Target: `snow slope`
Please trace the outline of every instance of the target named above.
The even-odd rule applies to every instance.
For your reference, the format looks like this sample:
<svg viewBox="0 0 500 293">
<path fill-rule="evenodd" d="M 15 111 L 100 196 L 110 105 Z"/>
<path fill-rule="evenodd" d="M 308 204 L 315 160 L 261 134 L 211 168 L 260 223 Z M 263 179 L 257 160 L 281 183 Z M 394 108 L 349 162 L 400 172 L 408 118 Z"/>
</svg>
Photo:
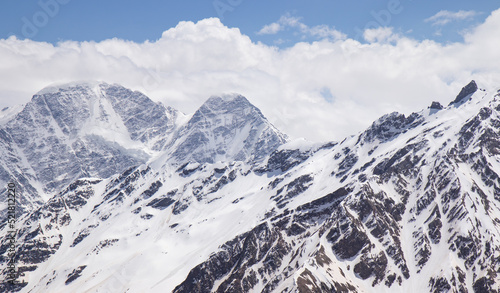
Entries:
<svg viewBox="0 0 500 293">
<path fill-rule="evenodd" d="M 500 93 L 475 89 L 471 94 L 469 85 L 467 95 L 460 95 L 447 107 L 426 109 L 408 116 L 396 113 L 383 116 L 364 131 L 339 143 L 318 144 L 296 141 L 278 146 L 260 160 L 255 150 L 241 161 L 234 157 L 243 137 L 247 138 L 246 124 L 259 129 L 259 113 L 236 96 L 210 99 L 187 124 L 191 128 L 180 127 L 175 141 L 163 150 L 168 154 L 109 178 L 83 178 L 75 181 L 34 211 L 19 220 L 19 267 L 24 273 L 21 285 L 11 287 L 2 283 L 2 289 L 24 292 L 498 292 L 500 263 Z M 234 113 L 227 113 L 224 107 L 242 103 L 229 108 L 251 113 L 240 122 Z M 189 145 L 187 137 L 206 137 Z M 224 150 L 222 160 L 213 152 L 215 148 Z M 0 244 L 0 252 L 6 251 L 7 243 Z M 218 134 L 219 127 L 231 135 Z M 0 235 L 5 235 L 7 229 L 3 226 Z M 216 108 L 208 106 L 218 103 L 223 105 Z M 231 132 L 231 125 L 241 126 Z M 263 130 L 260 137 L 268 137 Z"/>
<path fill-rule="evenodd" d="M 154 145 L 168 138 L 176 129 L 175 121 L 180 114 L 175 110 L 165 108 L 138 92 L 133 92 L 118 85 L 111 85 L 100 82 L 80 82 L 48 87 L 35 94 L 30 102 L 14 115 L 7 115 L 0 129 L 2 136 L 0 147 L 1 158 L 0 167 L 0 184 L 5 187 L 8 180 L 16 183 L 19 191 L 23 196 L 18 209 L 20 213 L 32 210 L 75 180 L 82 177 L 95 177 L 106 178 L 114 174 L 123 172 L 129 167 L 147 162 L 162 147 Z M 2 219 L 5 208 L 1 208 Z M 6 192 L 1 192 L 3 199 Z"/>
</svg>

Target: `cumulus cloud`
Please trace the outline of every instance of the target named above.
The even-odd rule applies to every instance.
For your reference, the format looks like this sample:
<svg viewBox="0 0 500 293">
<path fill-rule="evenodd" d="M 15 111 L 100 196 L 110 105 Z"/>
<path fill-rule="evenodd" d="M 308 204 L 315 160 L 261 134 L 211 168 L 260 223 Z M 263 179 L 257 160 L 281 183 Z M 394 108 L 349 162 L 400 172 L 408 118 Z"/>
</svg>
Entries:
<svg viewBox="0 0 500 293">
<path fill-rule="evenodd" d="M 467 11 L 462 10 L 455 12 L 444 10 L 440 11 L 434 15 L 424 20 L 426 22 L 431 22 L 432 24 L 433 25 L 438 26 L 442 26 L 454 21 L 467 20 L 471 19 L 478 15 L 479 13 L 473 10 Z"/>
<path fill-rule="evenodd" d="M 292 137 L 305 137 L 311 140 L 340 140 L 365 128 L 374 120 L 387 112 L 398 111 L 407 114 L 427 107 L 434 100 L 447 105 L 470 79 L 475 79 L 481 87 L 495 90 L 500 84 L 500 39 L 494 37 L 500 28 L 500 10 L 496 10 L 481 24 L 467 33 L 463 42 L 443 44 L 428 40 L 418 41 L 396 34 L 389 28 L 365 31 L 365 38 L 371 42 L 363 43 L 348 38 L 335 40 L 327 38 L 314 42 L 300 42 L 289 48 L 281 49 L 255 42 L 235 28 L 227 28 L 215 17 L 197 22 L 183 22 L 164 32 L 158 40 L 141 43 L 112 39 L 99 42 L 62 42 L 55 45 L 12 37 L 0 41 L 0 108 L 28 102 L 34 93 L 51 83 L 92 79 L 121 84 L 132 89 L 142 91 L 154 100 L 188 113 L 194 112 L 209 96 L 227 92 L 236 92 L 245 95 L 277 127 Z M 295 25 L 300 29 L 300 19 L 290 18 L 283 21 L 283 25 Z"/>
<path fill-rule="evenodd" d="M 270 35 L 275 34 L 288 28 L 291 28 L 296 30 L 305 37 L 312 37 L 322 39 L 326 38 L 334 40 L 338 40 L 346 38 L 345 34 L 333 28 L 326 25 L 319 25 L 311 27 L 301 22 L 301 17 L 292 16 L 288 13 L 280 17 L 279 21 L 264 26 L 257 34 L 264 35 Z"/>
</svg>

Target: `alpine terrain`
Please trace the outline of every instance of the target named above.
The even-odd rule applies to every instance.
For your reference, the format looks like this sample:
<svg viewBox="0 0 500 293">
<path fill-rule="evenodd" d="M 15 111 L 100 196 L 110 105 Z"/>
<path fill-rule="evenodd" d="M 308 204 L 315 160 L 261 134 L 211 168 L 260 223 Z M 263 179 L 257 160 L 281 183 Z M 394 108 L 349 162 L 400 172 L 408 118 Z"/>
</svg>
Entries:
<svg viewBox="0 0 500 293">
<path fill-rule="evenodd" d="M 435 101 L 429 108 L 409 115 L 394 112 L 383 116 L 364 131 L 341 142 L 317 143 L 289 139 L 272 125 L 245 97 L 235 94 L 210 97 L 193 115 L 185 115 L 174 109 L 153 102 L 143 94 L 119 86 L 96 82 L 77 83 L 51 87 L 41 91 L 21 110 L 0 121 L 0 180 L 5 189 L 9 181 L 16 183 L 18 195 L 16 255 L 19 283 L 1 282 L 0 292 L 396 292 L 500 292 L 500 92 L 479 89 L 473 80 L 446 107 Z M 9 224 L 5 219 L 5 203 L 0 230 L 1 279 L 6 279 Z"/>
</svg>

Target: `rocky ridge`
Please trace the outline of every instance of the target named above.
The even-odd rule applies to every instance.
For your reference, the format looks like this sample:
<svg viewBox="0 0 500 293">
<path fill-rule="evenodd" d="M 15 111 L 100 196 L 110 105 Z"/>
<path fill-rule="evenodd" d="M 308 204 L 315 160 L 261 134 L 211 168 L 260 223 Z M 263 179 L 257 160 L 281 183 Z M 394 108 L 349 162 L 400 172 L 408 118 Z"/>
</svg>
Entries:
<svg viewBox="0 0 500 293">
<path fill-rule="evenodd" d="M 20 215 L 35 209 L 51 197 L 79 178 L 106 178 L 123 172 L 130 167 L 141 165 L 162 154 L 168 155 L 168 164 L 180 164 L 188 161 L 199 162 L 214 162 L 218 160 L 238 160 L 258 162 L 288 139 L 271 125 L 260 112 L 242 96 L 211 97 L 190 119 L 175 109 L 154 102 L 140 92 L 130 90 L 118 85 L 112 85 L 101 82 L 78 82 L 45 88 L 33 96 L 32 100 L 16 115 L 0 126 L 0 151 L 3 155 L 0 167 L 0 184 L 5 187 L 9 180 L 15 182 L 21 196 L 17 210 Z M 4 216 L 6 206 L 2 205 L 0 209 L 0 219 Z M 6 192 L 1 192 L 0 200 L 4 199 Z"/>
<path fill-rule="evenodd" d="M 178 157 L 187 161 L 177 164 L 152 163 L 130 168 L 121 174 L 102 179 L 79 179 L 31 213 L 20 218 L 19 241 L 19 265 L 24 283 L 11 288 L 4 284 L 2 290 L 96 292 L 104 290 L 138 292 L 494 292 L 500 292 L 500 209 L 500 94 L 476 90 L 447 107 L 428 109 L 406 116 L 398 113 L 383 116 L 364 131 L 339 143 L 297 145 L 293 143 L 278 146 L 261 161 L 225 160 L 217 162 L 204 159 L 203 152 L 194 145 L 194 151 Z M 233 118 L 228 123 L 214 122 L 220 113 L 206 108 L 192 118 L 193 131 L 179 130 L 186 136 L 220 137 L 212 131 L 223 124 L 223 132 L 239 122 Z M 210 144 L 230 154 L 223 144 Z M 5 241 L 0 246 L 1 254 L 7 249 Z M 214 98 L 209 104 L 221 102 Z"/>
</svg>

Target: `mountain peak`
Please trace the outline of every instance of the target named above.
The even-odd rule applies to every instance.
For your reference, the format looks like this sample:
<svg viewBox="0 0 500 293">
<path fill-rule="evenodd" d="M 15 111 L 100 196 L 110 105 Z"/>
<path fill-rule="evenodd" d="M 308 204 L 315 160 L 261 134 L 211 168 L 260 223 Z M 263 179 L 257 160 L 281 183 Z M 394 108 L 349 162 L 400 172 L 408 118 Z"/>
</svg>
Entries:
<svg viewBox="0 0 500 293">
<path fill-rule="evenodd" d="M 424 121 L 424 117 L 417 113 L 413 113 L 407 117 L 405 115 L 398 112 L 392 112 L 392 113 L 384 115 L 377 120 L 368 128 L 363 132 L 359 139 L 364 141 L 370 143 L 376 140 L 383 142 L 389 141 L 393 139 L 408 129 L 420 124 Z"/>
<path fill-rule="evenodd" d="M 215 95 L 210 97 L 207 101 L 208 102 L 214 102 L 220 100 L 221 100 L 224 102 L 232 102 L 236 100 L 239 100 L 248 102 L 248 100 L 243 96 L 239 94 L 235 93 L 229 93 L 227 94 Z"/>
<path fill-rule="evenodd" d="M 176 162 L 183 163 L 187 161 L 194 161 L 202 163 L 213 163 L 219 161 L 232 161 L 261 160 L 279 146 L 287 141 L 287 137 L 274 127 L 263 115 L 260 110 L 249 102 L 244 96 L 237 94 L 228 94 L 230 95 L 212 96 L 197 110 L 187 124 L 180 131 L 177 139 L 174 143 L 175 149 L 172 156 Z"/>
<path fill-rule="evenodd" d="M 32 100 L 14 117 L 5 122 L 5 129 L 19 149 L 19 158 L 15 160 L 22 163 L 19 168 L 34 171 L 28 175 L 34 178 L 40 183 L 40 194 L 56 192 L 65 185 L 77 178 L 89 176 L 106 178 L 133 165 L 144 163 L 163 146 L 163 141 L 167 140 L 176 127 L 176 111 L 162 106 L 141 93 L 116 84 L 111 85 L 101 81 L 78 81 L 64 84 L 54 84 L 43 89 L 33 96 Z M 0 182 L 10 179 L 0 173 Z"/>
<path fill-rule="evenodd" d="M 254 111 L 262 116 L 259 109 L 253 105 L 243 96 L 239 94 L 222 94 L 224 95 L 211 96 L 196 112 L 193 117 L 200 115 L 205 115 L 209 114 L 218 115 L 228 114 L 230 113 L 238 115 L 246 115 L 249 111 L 253 112 Z"/>
<path fill-rule="evenodd" d="M 475 81 L 473 79 L 469 84 L 462 88 L 462 89 L 454 101 L 453 101 L 448 105 L 456 104 L 460 104 L 466 101 L 467 97 L 468 98 L 478 90 L 478 87 Z"/>
<path fill-rule="evenodd" d="M 433 110 L 442 110 L 443 108 L 443 107 L 439 102 L 435 101 L 434 100 L 431 104 L 431 106 L 429 108 Z"/>
<path fill-rule="evenodd" d="M 91 80 L 83 80 L 79 81 L 60 83 L 55 83 L 48 86 L 42 89 L 34 95 L 41 95 L 57 93 L 57 92 L 70 90 L 76 88 L 83 88 L 92 89 L 96 88 L 101 85 L 109 85 L 106 83 L 101 81 Z"/>
<path fill-rule="evenodd" d="M 440 103 L 408 116 L 395 112 L 383 116 L 365 131 L 338 143 L 314 146 L 300 139 L 283 145 L 286 140 L 251 103 L 237 94 L 230 98 L 212 97 L 206 101 L 188 123 L 172 132 L 173 142 L 166 141 L 165 155 L 140 166 L 119 159 L 113 145 L 83 138 L 75 144 L 72 137 L 56 134 L 71 120 L 46 120 L 52 117 L 70 118 L 71 110 L 57 115 L 56 97 L 62 101 L 87 90 L 74 90 L 40 97 L 31 103 L 33 111 L 17 117 L 24 120 L 0 130 L 0 151 L 5 159 L 24 151 L 26 161 L 43 160 L 29 166 L 14 165 L 21 158 L 0 163 L 0 179 L 7 165 L 12 174 L 33 167 L 33 173 L 58 178 L 83 168 L 86 175 L 67 183 L 66 188 L 16 221 L 18 247 L 16 253 L 19 282 L 0 282 L 0 292 L 115 292 L 117 287 L 129 292 L 385 292 L 500 292 L 500 240 L 499 221 L 500 167 L 496 157 L 500 152 L 500 102 L 496 93 L 487 93 L 476 101 L 438 111 Z M 111 120 L 113 110 L 126 127 L 120 128 L 138 138 L 149 138 L 166 132 L 160 115 L 164 108 L 147 100 L 139 93 L 116 86 L 102 87 L 102 107 L 108 115 L 89 116 Z M 96 176 L 90 172 L 121 163 L 127 166 L 124 171 L 110 177 Z M 12 233 L 5 219 L 0 226 L 0 234 L 5 239 Z M 474 83 L 461 94 L 460 104 L 474 92 Z M 7 255 L 11 242 L 3 241 L 0 245 L 0 256 Z M 2 257 L 0 263 L 7 267 L 8 258 Z M 96 103 L 94 114 L 100 113 L 100 105 Z M 19 200 L 23 200 L 28 192 L 20 192 Z M 0 275 L 5 279 L 10 272 L 3 270 Z M 256 164 L 263 155 L 269 158 Z M 112 265 L 101 265 L 115 259 Z M 33 176 L 24 176 L 27 183 Z"/>
</svg>

